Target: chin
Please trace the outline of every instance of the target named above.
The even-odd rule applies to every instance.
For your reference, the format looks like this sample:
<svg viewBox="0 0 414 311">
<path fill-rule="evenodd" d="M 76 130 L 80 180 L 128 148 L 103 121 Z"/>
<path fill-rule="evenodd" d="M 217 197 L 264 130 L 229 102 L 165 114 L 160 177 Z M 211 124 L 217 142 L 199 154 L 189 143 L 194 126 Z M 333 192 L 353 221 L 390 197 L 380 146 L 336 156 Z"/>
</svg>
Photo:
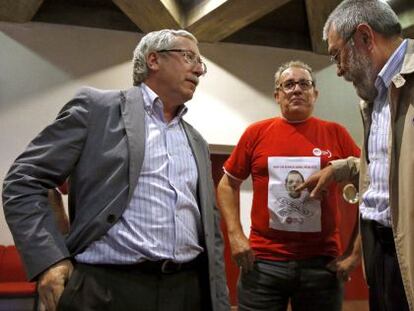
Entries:
<svg viewBox="0 0 414 311">
<path fill-rule="evenodd" d="M 298 121 L 302 121 L 307 119 L 312 115 L 312 111 L 305 110 L 307 111 L 301 110 L 299 110 L 295 112 L 292 112 L 291 116 Z"/>
<path fill-rule="evenodd" d="M 192 99 L 193 95 L 194 95 L 195 89 L 186 87 L 187 88 L 183 88 L 180 90 L 182 98 L 188 100 Z"/>
<path fill-rule="evenodd" d="M 193 97 L 193 92 L 189 92 L 182 95 L 184 96 L 182 97 L 184 101 L 185 102 L 186 102 L 192 99 Z"/>
<path fill-rule="evenodd" d="M 375 99 L 377 94 L 376 89 L 374 90 L 369 90 L 365 87 L 358 86 L 354 85 L 357 95 L 362 99 L 367 102 L 373 102 Z"/>
</svg>

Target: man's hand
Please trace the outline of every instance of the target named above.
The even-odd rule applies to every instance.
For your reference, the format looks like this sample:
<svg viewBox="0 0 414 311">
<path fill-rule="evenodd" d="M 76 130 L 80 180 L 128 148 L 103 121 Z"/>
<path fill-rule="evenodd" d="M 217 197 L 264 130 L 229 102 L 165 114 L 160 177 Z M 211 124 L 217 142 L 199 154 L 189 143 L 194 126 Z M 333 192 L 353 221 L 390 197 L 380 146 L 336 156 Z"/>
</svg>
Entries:
<svg viewBox="0 0 414 311">
<path fill-rule="evenodd" d="M 315 199 L 320 199 L 326 194 L 328 187 L 334 179 L 334 170 L 332 166 L 328 165 L 323 169 L 316 173 L 312 175 L 303 183 L 296 188 L 295 191 L 301 191 L 307 188 L 310 193 L 310 198 Z"/>
<path fill-rule="evenodd" d="M 73 270 L 73 266 L 70 260 L 66 259 L 55 264 L 42 273 L 39 279 L 38 284 L 38 291 L 41 305 L 40 310 L 51 311 L 55 311 L 65 286 L 71 275 Z"/>
<path fill-rule="evenodd" d="M 347 256 L 342 255 L 337 258 L 329 263 L 328 262 L 327 268 L 333 272 L 336 272 L 337 278 L 344 281 L 351 281 L 350 274 L 356 267 L 359 264 L 360 260 L 360 256 L 355 255 L 351 255 Z"/>
<path fill-rule="evenodd" d="M 242 272 L 247 272 L 252 270 L 254 261 L 255 260 L 254 253 L 250 246 L 249 241 L 243 232 L 238 234 L 229 234 L 229 240 L 233 259 L 240 268 L 241 268 Z"/>
</svg>

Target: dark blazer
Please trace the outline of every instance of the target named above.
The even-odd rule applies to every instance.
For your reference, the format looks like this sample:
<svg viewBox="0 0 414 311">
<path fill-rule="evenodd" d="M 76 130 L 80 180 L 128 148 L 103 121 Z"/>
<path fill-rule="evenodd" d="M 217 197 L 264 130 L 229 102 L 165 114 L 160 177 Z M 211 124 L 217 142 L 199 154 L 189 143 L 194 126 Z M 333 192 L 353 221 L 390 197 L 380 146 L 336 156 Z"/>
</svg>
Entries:
<svg viewBox="0 0 414 311">
<path fill-rule="evenodd" d="M 4 181 L 3 200 L 5 216 L 12 233 L 16 245 L 22 256 L 29 278 L 36 278 L 39 274 L 57 261 L 76 255 L 83 250 L 92 242 L 103 236 L 122 214 L 129 202 L 137 183 L 144 157 L 145 145 L 145 119 L 142 93 L 140 87 L 135 87 L 125 91 L 104 91 L 85 87 L 63 108 L 54 122 L 42 131 L 12 165 Z M 198 200 L 202 218 L 205 248 L 207 255 L 211 297 L 214 310 L 229 310 L 227 285 L 224 269 L 223 244 L 211 173 L 211 165 L 207 144 L 199 133 L 185 121 L 181 121 L 194 155 L 198 170 Z M 47 198 L 47 190 L 63 183 L 68 177 L 70 181 L 69 210 L 71 225 L 70 233 L 65 238 L 60 234 Z"/>
</svg>

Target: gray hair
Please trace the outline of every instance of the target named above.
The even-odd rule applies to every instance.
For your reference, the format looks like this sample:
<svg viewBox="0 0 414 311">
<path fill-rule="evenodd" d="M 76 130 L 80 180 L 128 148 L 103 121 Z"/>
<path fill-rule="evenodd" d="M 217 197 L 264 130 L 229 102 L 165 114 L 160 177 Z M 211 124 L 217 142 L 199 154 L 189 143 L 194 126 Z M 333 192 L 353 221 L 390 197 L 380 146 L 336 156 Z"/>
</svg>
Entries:
<svg viewBox="0 0 414 311">
<path fill-rule="evenodd" d="M 136 86 L 138 85 L 146 79 L 148 75 L 147 58 L 148 54 L 159 50 L 168 49 L 174 48 L 176 37 L 184 37 L 189 39 L 193 41 L 197 44 L 198 42 L 194 35 L 184 30 L 180 30 L 162 29 L 164 30 L 154 31 L 149 33 L 142 38 L 137 46 L 134 51 L 133 56 L 133 85 Z"/>
<path fill-rule="evenodd" d="M 275 92 L 277 88 L 279 83 L 280 77 L 284 71 L 291 67 L 300 68 L 306 70 L 310 73 L 310 74 L 315 87 L 316 85 L 316 79 L 310 66 L 303 62 L 298 60 L 294 60 L 296 61 L 290 61 L 283 64 L 278 68 L 274 76 L 274 82 Z"/>
<path fill-rule="evenodd" d="M 396 14 L 389 5 L 382 0 L 345 0 L 339 4 L 329 16 L 324 26 L 323 33 L 323 40 L 327 41 L 328 34 L 332 27 L 333 26 L 335 30 L 343 39 L 349 37 L 359 24 L 364 23 L 368 24 L 374 31 L 383 35 L 386 37 L 392 37 L 401 34 L 402 29 Z"/>
</svg>

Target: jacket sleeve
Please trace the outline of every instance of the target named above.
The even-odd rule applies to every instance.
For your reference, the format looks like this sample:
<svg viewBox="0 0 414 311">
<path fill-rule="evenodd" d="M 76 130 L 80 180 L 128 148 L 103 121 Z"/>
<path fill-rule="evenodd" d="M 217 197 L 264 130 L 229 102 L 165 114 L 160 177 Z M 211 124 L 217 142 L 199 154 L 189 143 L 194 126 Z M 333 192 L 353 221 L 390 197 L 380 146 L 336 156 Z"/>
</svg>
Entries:
<svg viewBox="0 0 414 311">
<path fill-rule="evenodd" d="M 339 182 L 357 180 L 357 178 L 358 180 L 360 159 L 356 157 L 351 156 L 345 159 L 335 160 L 330 162 L 334 169 L 334 173 L 335 181 Z"/>
<path fill-rule="evenodd" d="M 212 176 L 212 169 L 210 159 L 210 154 L 208 150 L 208 145 L 205 141 L 206 146 L 206 150 L 208 157 L 208 163 L 207 167 L 209 179 L 208 187 L 213 205 L 214 229 L 214 274 L 210 276 L 215 283 L 216 293 L 214 311 L 226 311 L 230 310 L 229 293 L 225 268 L 224 246 L 224 240 L 222 231 L 221 226 L 221 217 L 217 205 L 214 184 Z"/>
<path fill-rule="evenodd" d="M 87 106 L 87 96 L 80 92 L 76 97 L 66 104 L 52 124 L 48 126 L 30 142 L 27 148 L 14 162 L 4 180 L 3 189 L 3 205 L 5 217 L 25 266 L 29 279 L 33 279 L 54 263 L 70 256 L 63 237 L 59 231 L 51 208 L 48 201 L 48 189 L 54 188 L 63 183 L 70 174 L 78 159 L 87 136 L 88 111 Z"/>
<path fill-rule="evenodd" d="M 216 275 L 213 276 L 216 283 L 217 295 L 216 299 L 217 311 L 226 311 L 230 310 L 229 297 L 229 292 L 228 288 L 227 283 L 226 273 L 224 265 L 224 244 L 223 235 L 221 229 L 220 215 L 216 205 L 214 208 L 215 236 L 215 271 Z"/>
</svg>

